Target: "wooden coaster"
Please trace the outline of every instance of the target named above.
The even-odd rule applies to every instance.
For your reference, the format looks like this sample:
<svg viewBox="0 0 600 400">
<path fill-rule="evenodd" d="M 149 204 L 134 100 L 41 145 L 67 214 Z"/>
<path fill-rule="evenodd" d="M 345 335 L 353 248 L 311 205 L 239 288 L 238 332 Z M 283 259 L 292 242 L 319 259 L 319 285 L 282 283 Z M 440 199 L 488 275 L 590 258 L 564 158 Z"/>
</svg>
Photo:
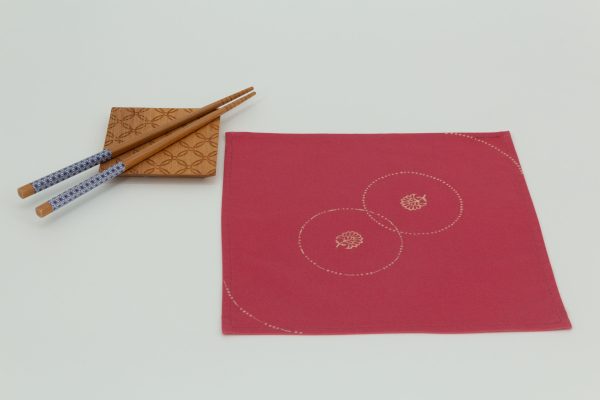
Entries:
<svg viewBox="0 0 600 400">
<path fill-rule="evenodd" d="M 200 177 L 214 176 L 216 171 L 220 118 L 210 123 L 123 173 L 122 176 L 177 176 Z M 183 117 L 194 110 L 189 108 L 134 108 L 112 107 L 104 144 L 105 146 L 126 141 L 135 136 L 143 134 L 150 129 L 155 128 L 168 121 L 172 121 Z M 101 171 L 116 163 L 119 158 L 100 165 Z M 138 150 L 135 149 L 121 155 L 121 158 Z M 152 141 L 139 147 L 148 146 Z"/>
</svg>

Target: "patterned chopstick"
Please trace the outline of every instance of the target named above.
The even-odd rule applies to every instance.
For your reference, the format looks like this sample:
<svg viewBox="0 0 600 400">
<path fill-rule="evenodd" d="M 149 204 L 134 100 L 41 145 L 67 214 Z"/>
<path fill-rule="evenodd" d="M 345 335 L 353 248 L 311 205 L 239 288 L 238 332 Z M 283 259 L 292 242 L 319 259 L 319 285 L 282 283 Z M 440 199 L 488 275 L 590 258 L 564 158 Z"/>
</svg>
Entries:
<svg viewBox="0 0 600 400">
<path fill-rule="evenodd" d="M 191 112 L 186 117 L 169 122 L 151 130 L 147 133 L 121 143 L 115 143 L 107 146 L 101 151 L 93 155 L 18 188 L 17 192 L 21 198 L 25 198 L 39 192 L 95 166 L 107 161 L 160 136 L 161 136 L 207 114 L 216 110 L 220 107 L 241 96 L 253 91 L 253 87 L 249 87 Z"/>
<path fill-rule="evenodd" d="M 93 176 L 74 186 L 44 203 L 36 207 L 36 212 L 39 217 L 44 217 L 56 210 L 68 204 L 79 197 L 104 183 L 109 181 L 141 162 L 214 120 L 226 112 L 241 104 L 255 95 L 255 91 L 244 96 L 212 112 L 181 127 L 159 138 L 153 143 L 143 148 L 138 151 L 123 157 L 114 165 L 104 171 Z"/>
</svg>

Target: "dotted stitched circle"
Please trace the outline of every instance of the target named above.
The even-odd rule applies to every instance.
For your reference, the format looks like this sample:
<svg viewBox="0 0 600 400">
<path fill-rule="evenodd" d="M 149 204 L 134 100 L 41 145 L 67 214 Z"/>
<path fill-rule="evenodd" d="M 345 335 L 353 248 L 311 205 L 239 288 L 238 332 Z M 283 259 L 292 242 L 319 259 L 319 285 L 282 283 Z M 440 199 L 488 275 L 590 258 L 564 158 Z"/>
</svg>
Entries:
<svg viewBox="0 0 600 400">
<path fill-rule="evenodd" d="M 455 132 L 448 132 L 445 134 L 469 139 L 476 142 L 483 144 L 493 149 L 502 155 L 510 160 L 517 168 L 522 175 L 524 173 L 521 166 L 516 159 L 496 146 L 488 142 L 477 137 Z"/>
<path fill-rule="evenodd" d="M 231 302 L 239 309 L 241 313 L 267 327 L 271 329 L 281 331 L 285 333 L 292 334 L 303 334 L 303 332 L 295 330 L 286 329 L 269 323 L 262 320 L 258 318 L 239 305 L 233 296 L 230 289 L 227 284 L 225 280 L 223 280 L 223 284 L 227 295 Z"/>
<path fill-rule="evenodd" d="M 366 276 L 372 275 L 387 269 L 395 263 L 399 258 L 403 250 L 404 245 L 401 232 L 392 221 L 382 215 L 365 209 L 355 208 L 336 208 L 322 211 L 314 215 L 305 222 L 300 228 L 298 236 L 298 246 L 303 256 L 313 265 L 322 270 L 335 275 L 355 277 Z M 387 221 L 393 228 L 388 230 L 390 230 L 398 235 L 400 243 L 399 250 L 397 254 L 393 260 L 384 266 L 369 272 L 357 273 L 347 273 L 336 271 L 330 268 L 322 266 L 308 256 L 302 246 L 302 234 L 307 225 L 316 218 L 322 215 L 333 212 L 338 212 L 341 211 L 350 211 L 365 212 L 369 218 L 375 221 L 370 214 L 372 214 Z"/>
<path fill-rule="evenodd" d="M 368 209 L 366 202 L 367 193 L 371 188 L 376 183 L 392 176 L 407 174 L 415 175 L 425 177 L 443 184 L 455 194 L 459 203 L 459 211 L 456 217 L 447 225 L 438 229 L 426 232 L 418 232 L 400 231 L 400 233 L 411 235 L 429 235 L 439 233 L 448 229 L 454 225 L 462 216 L 464 207 L 462 198 L 457 190 L 452 186 L 443 180 L 434 176 L 419 172 L 411 171 L 401 171 L 384 175 L 370 182 L 364 190 L 362 194 L 362 205 L 364 209 L 369 211 L 368 216 L 376 223 L 387 230 L 394 231 L 393 229 L 373 218 L 372 215 L 377 215 L 376 213 Z M 395 229 L 399 229 L 398 228 L 394 226 Z M 384 219 L 390 220 L 384 217 Z"/>
</svg>

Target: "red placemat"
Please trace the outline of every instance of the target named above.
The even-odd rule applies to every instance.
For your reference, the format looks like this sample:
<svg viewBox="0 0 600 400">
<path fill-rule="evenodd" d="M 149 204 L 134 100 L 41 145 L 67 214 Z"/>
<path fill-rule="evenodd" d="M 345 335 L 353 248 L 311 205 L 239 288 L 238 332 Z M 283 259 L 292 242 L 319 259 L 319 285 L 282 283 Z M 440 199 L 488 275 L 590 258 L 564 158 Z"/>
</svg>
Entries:
<svg viewBox="0 0 600 400">
<path fill-rule="evenodd" d="M 509 132 L 424 134 L 270 134 L 227 132 L 222 216 L 223 262 L 223 304 L 222 327 L 224 334 L 332 334 L 415 332 L 451 333 L 569 329 L 570 325 L 554 279 L 533 205 Z"/>
</svg>

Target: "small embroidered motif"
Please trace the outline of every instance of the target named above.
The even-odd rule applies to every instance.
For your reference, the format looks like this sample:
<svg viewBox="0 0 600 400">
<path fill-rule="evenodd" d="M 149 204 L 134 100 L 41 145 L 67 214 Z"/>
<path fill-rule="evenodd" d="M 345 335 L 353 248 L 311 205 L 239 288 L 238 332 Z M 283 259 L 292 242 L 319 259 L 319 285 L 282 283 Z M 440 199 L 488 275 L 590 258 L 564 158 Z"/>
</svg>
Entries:
<svg viewBox="0 0 600 400">
<path fill-rule="evenodd" d="M 402 207 L 409 211 L 415 211 L 420 209 L 426 206 L 427 202 L 426 195 L 418 196 L 414 193 L 412 193 L 403 197 L 400 201 Z"/>
<path fill-rule="evenodd" d="M 406 231 L 401 231 L 400 234 L 413 235 L 433 235 L 447 230 L 457 223 L 461 218 L 464 212 L 464 206 L 462 198 L 459 192 L 452 186 L 440 178 L 420 172 L 412 171 L 398 171 L 381 176 L 369 183 L 362 193 L 362 209 L 368 211 L 367 216 L 377 224 L 388 230 L 392 231 L 396 230 L 394 228 L 389 226 L 385 223 L 381 223 L 381 215 L 377 218 L 373 218 L 372 216 L 374 212 L 370 209 L 367 203 L 367 200 L 369 192 L 373 186 L 387 179 L 395 176 L 410 175 L 426 178 L 439 183 L 443 185 L 454 193 L 458 202 L 458 213 L 452 222 L 440 228 L 426 232 Z"/>
<path fill-rule="evenodd" d="M 363 237 L 358 232 L 352 231 L 346 231 L 337 236 L 336 237 L 336 248 L 341 246 L 349 250 L 355 248 L 359 246 L 363 243 Z"/>
<path fill-rule="evenodd" d="M 367 277 L 386 270 L 396 264 L 400 257 L 404 249 L 404 240 L 401 232 L 395 224 L 388 218 L 376 212 L 357 208 L 336 208 L 324 210 L 314 215 L 303 223 L 299 231 L 297 240 L 297 244 L 301 254 L 305 257 L 308 262 L 314 266 L 324 271 L 334 275 L 350 277 Z M 316 260 L 312 259 L 307 251 L 303 246 L 303 234 L 308 226 L 314 221 L 326 214 L 339 212 L 356 212 L 365 213 L 368 217 L 381 226 L 397 235 L 399 246 L 398 251 L 394 258 L 385 265 L 379 266 L 369 271 L 352 273 L 337 271 L 328 266 L 320 265 Z"/>
</svg>

